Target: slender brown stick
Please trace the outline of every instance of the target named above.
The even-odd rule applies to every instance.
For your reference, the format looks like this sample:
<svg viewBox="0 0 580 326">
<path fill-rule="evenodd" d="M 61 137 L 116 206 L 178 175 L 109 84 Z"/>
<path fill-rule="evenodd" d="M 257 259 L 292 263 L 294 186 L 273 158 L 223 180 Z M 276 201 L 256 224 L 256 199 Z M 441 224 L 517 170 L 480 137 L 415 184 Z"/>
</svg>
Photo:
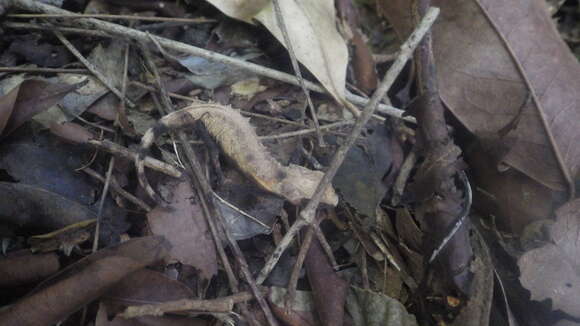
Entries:
<svg viewBox="0 0 580 326">
<path fill-rule="evenodd" d="M 320 131 L 320 128 L 316 112 L 310 96 L 310 94 L 304 83 L 304 81 L 293 47 L 292 41 L 288 33 L 286 24 L 285 19 L 280 6 L 280 0 L 273 0 L 274 9 L 277 22 L 282 34 L 291 59 L 292 66 L 296 76 L 299 84 L 307 100 L 307 103 L 312 116 L 317 135 L 319 145 L 324 146 L 325 144 Z"/>
<path fill-rule="evenodd" d="M 113 155 L 110 159 L 106 176 L 105 182 L 103 187 L 101 196 L 98 208 L 94 238 L 92 249 L 92 252 L 95 253 L 98 249 L 100 229 L 104 204 L 108 191 L 115 162 L 115 158 Z"/>
<path fill-rule="evenodd" d="M 115 155 L 123 157 L 132 161 L 136 160 L 138 156 L 138 153 L 134 151 L 122 146 L 112 142 L 108 140 L 89 140 L 88 144 L 111 153 Z M 165 174 L 178 178 L 182 177 L 182 172 L 176 168 L 172 165 L 156 159 L 149 156 L 146 156 L 144 160 L 145 166 L 152 169 Z"/>
<path fill-rule="evenodd" d="M 48 68 L 16 67 L 0 67 L 0 73 L 39 73 L 43 74 L 54 73 L 60 73 L 83 74 L 92 74 L 88 69 L 70 69 L 52 68 Z"/>
<path fill-rule="evenodd" d="M 306 256 L 307 255 L 311 245 L 314 233 L 314 226 L 309 226 L 305 235 L 302 243 L 295 263 L 292 270 L 287 289 L 286 300 L 287 308 L 289 308 L 288 304 L 294 302 L 298 280 L 299 278 L 301 268 L 302 269 Z"/>
<path fill-rule="evenodd" d="M 314 219 L 316 210 L 324 192 L 330 184 L 338 169 L 344 160 L 346 154 L 360 134 L 363 128 L 370 119 L 379 101 L 386 93 L 390 88 L 417 46 L 432 25 L 439 13 L 439 9 L 431 7 L 417 28 L 402 46 L 398 57 L 390 68 L 379 86 L 357 120 L 351 132 L 345 142 L 338 150 L 335 154 L 328 170 L 320 182 L 314 194 L 304 209 L 300 212 L 300 218 L 292 226 L 268 260 L 257 278 L 257 282 L 260 284 L 265 280 L 283 253 L 303 226 L 311 224 Z"/>
<path fill-rule="evenodd" d="M 60 31 L 54 30 L 53 32 L 55 35 L 68 50 L 89 70 L 91 71 L 96 78 L 120 99 L 123 100 L 124 98 L 122 93 L 115 87 L 110 83 L 108 79 L 75 48 L 64 36 Z M 128 99 L 125 99 L 128 104 L 132 107 L 136 105 Z"/>
<path fill-rule="evenodd" d="M 59 31 L 63 33 L 72 33 L 85 35 L 89 36 L 100 37 L 105 37 L 109 38 L 113 37 L 109 34 L 101 31 L 85 29 L 69 27 L 51 26 L 49 28 L 48 24 L 21 23 L 15 22 L 5 22 L 1 25 L 8 28 L 17 29 L 29 29 L 42 31 L 49 32 L 55 30 Z"/>
<path fill-rule="evenodd" d="M 201 18 L 188 18 L 166 17 L 135 16 L 131 15 L 122 15 L 100 14 L 71 14 L 67 15 L 55 14 L 9 14 L 5 17 L 14 18 L 46 18 L 69 19 L 87 18 L 108 19 L 143 21 L 166 22 L 174 22 L 196 24 L 217 22 L 215 19 Z"/>
<path fill-rule="evenodd" d="M 114 177 L 111 180 L 111 186 L 112 190 L 116 192 L 123 197 L 129 201 L 140 207 L 147 212 L 151 211 L 152 208 L 144 202 L 130 193 L 123 189 L 117 182 Z M 93 169 L 87 167 L 81 170 L 86 173 L 90 176 L 102 183 L 106 183 L 106 179 Z"/>
</svg>

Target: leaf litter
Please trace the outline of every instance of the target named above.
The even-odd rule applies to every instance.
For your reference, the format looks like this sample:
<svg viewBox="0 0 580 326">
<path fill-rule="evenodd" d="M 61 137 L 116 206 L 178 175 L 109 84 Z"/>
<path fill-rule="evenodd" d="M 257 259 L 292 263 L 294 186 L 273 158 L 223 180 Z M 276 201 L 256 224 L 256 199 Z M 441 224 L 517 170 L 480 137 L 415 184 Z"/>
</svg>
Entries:
<svg viewBox="0 0 580 326">
<path fill-rule="evenodd" d="M 564 323 L 578 316 L 574 298 L 574 216 L 577 201 L 570 201 L 553 214 L 571 196 L 578 171 L 575 137 L 577 111 L 574 86 L 578 79 L 578 63 L 563 43 L 540 0 L 509 5 L 490 0 L 452 4 L 434 1 L 442 12 L 432 30 L 432 54 L 425 43 L 418 48 L 413 66 L 394 79 L 411 53 L 394 53 L 412 30 L 429 30 L 407 3 L 396 1 L 337 1 L 301 1 L 280 1 L 280 14 L 271 1 L 158 2 L 98 0 L 48 3 L 31 0 L 10 1 L 5 5 L 4 38 L 0 43 L 0 154 L 0 206 L 1 273 L 6 277 L 1 323 L 128 325 L 142 322 L 163 325 L 226 323 L 321 325 L 370 324 L 392 325 L 439 324 L 486 325 L 503 305 L 510 320 Z M 351 93 L 371 94 L 376 87 L 384 105 L 404 107 L 417 126 L 378 114 L 359 137 L 352 119 L 363 111 L 347 101 L 363 105 L 369 100 Z M 457 233 L 449 231 L 470 207 L 461 170 L 467 166 L 478 212 L 492 215 L 473 225 L 464 221 Z M 558 25 L 564 38 L 573 48 L 574 27 L 568 19 Z M 555 15 L 571 17 L 568 5 L 553 3 Z M 287 59 L 296 57 L 304 76 L 282 73 L 294 70 Z M 532 317 L 520 309 L 529 303 L 538 307 Z M 322 176 L 340 166 L 338 177 L 327 181 Z M 419 1 L 418 12 L 426 12 L 430 1 Z M 151 201 L 152 188 L 167 201 Z M 439 98 L 456 120 L 446 119 Z M 509 253 L 500 265 L 497 247 Z M 494 296 L 497 283 L 509 290 Z M 265 278 L 282 255 L 274 276 Z M 318 184 L 333 181 L 324 194 Z M 98 229 L 99 247 L 90 248 Z M 93 18 L 64 17 L 74 12 Z M 485 244 L 474 234 L 486 231 Z M 60 16 L 24 16 L 33 12 Z M 284 250 L 296 238 L 296 250 Z M 533 296 L 513 296 L 528 289 Z M 305 90 L 327 91 L 311 96 Z M 389 79 L 378 83 L 385 70 Z"/>
</svg>

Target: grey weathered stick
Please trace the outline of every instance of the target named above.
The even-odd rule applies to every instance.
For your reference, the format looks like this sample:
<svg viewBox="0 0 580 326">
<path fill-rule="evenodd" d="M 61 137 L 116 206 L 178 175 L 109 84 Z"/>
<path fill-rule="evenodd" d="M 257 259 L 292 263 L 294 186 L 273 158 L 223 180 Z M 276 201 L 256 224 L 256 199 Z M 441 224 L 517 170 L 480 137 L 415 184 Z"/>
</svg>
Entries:
<svg viewBox="0 0 580 326">
<path fill-rule="evenodd" d="M 100 141 L 98 140 L 90 140 L 86 143 L 100 149 L 105 150 L 113 154 L 123 157 L 132 161 L 135 161 L 138 155 L 137 152 L 131 150 L 127 148 L 107 140 Z M 144 162 L 147 167 L 179 179 L 183 173 L 172 165 L 156 159 L 149 156 L 145 156 Z"/>
<path fill-rule="evenodd" d="M 176 51 L 205 58 L 211 61 L 218 62 L 254 72 L 259 75 L 299 86 L 299 81 L 295 76 L 264 67 L 256 64 L 240 60 L 213 52 L 183 43 L 157 36 L 152 36 L 164 47 Z M 146 43 L 150 43 L 151 39 L 147 33 L 120 25 L 91 18 L 80 18 L 75 20 L 75 24 L 91 29 L 98 30 L 121 36 L 125 38 L 129 38 Z M 35 12 L 59 15 L 70 15 L 74 13 L 53 6 L 47 5 L 35 0 L 6 0 L 7 4 L 10 4 L 19 8 Z M 382 113 L 412 122 L 416 120 L 411 117 L 402 117 L 404 111 L 384 104 L 380 104 L 377 110 Z M 346 98 L 353 103 L 359 105 L 366 105 L 369 100 L 359 96 L 346 92 Z M 321 86 L 308 81 L 304 81 L 304 85 L 310 90 L 322 93 L 327 93 Z"/>
<path fill-rule="evenodd" d="M 344 160 L 348 151 L 360 134 L 363 128 L 370 119 L 379 101 L 386 93 L 390 88 L 417 46 L 423 37 L 431 27 L 439 13 L 439 8 L 431 7 L 419 25 L 409 37 L 405 43 L 401 45 L 401 49 L 397 58 L 386 74 L 386 75 L 359 117 L 346 141 L 338 150 L 335 154 L 328 170 L 325 174 L 318 186 L 313 196 L 304 209 L 300 212 L 300 217 L 292 226 L 280 242 L 260 273 L 257 279 L 258 284 L 261 284 L 267 277 L 283 253 L 303 226 L 312 224 L 317 209 L 323 194 L 326 189 L 330 184 L 338 169 Z"/>
<path fill-rule="evenodd" d="M 81 61 L 85 67 L 93 73 L 93 75 L 121 100 L 125 100 L 132 107 L 136 105 L 133 102 L 125 98 L 121 92 L 109 82 L 109 79 L 105 76 L 77 50 L 64 36 L 61 32 L 56 30 L 52 32 L 55 34 L 55 35 L 79 61 Z"/>
</svg>

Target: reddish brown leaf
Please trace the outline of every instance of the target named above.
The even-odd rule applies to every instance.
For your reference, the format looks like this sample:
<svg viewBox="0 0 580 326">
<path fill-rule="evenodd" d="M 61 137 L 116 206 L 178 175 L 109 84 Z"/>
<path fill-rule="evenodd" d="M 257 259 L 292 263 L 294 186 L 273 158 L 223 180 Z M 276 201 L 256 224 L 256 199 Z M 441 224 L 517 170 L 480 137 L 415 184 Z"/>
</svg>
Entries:
<svg viewBox="0 0 580 326">
<path fill-rule="evenodd" d="M 43 287 L 4 310 L 0 311 L 0 324 L 9 326 L 24 325 L 38 326 L 45 325 L 52 325 L 62 320 L 70 314 L 102 295 L 112 286 L 129 274 L 144 267 L 167 257 L 167 242 L 161 237 L 146 237 L 128 241 L 116 247 L 103 250 L 70 266 L 61 273 L 59 277 L 45 283 Z"/>
<path fill-rule="evenodd" d="M 0 135 L 6 136 L 35 115 L 45 110 L 58 103 L 65 95 L 79 87 L 79 84 L 72 85 L 61 83 L 50 83 L 46 81 L 30 79 L 22 82 L 22 83 L 0 98 Z"/>
<path fill-rule="evenodd" d="M 167 192 L 173 195 L 167 208 L 157 207 L 147 214 L 150 227 L 153 234 L 160 235 L 164 235 L 171 243 L 173 247 L 171 251 L 172 257 L 185 264 L 191 265 L 200 270 L 203 277 L 208 280 L 217 273 L 217 259 L 214 243 L 205 220 L 200 206 L 197 202 L 196 197 L 189 182 L 185 180 L 170 180 L 166 186 Z"/>
<path fill-rule="evenodd" d="M 313 290 L 313 295 L 317 313 L 323 325 L 342 325 L 344 320 L 344 308 L 348 286 L 348 283 L 339 277 L 333 269 L 324 253 L 318 240 L 313 238 L 311 246 L 305 260 L 305 264 L 309 281 Z"/>
<path fill-rule="evenodd" d="M 520 171 L 544 185 L 556 190 L 566 189 L 567 183 L 558 164 L 554 149 L 549 139 L 549 132 L 553 135 L 555 143 L 572 178 L 578 175 L 580 164 L 580 148 L 577 144 L 580 134 L 577 124 L 580 119 L 580 108 L 577 91 L 580 87 L 580 66 L 558 34 L 546 10 L 545 2 L 541 0 L 526 1 L 522 0 L 508 2 L 495 0 L 465 1 L 434 1 L 433 5 L 441 8 L 441 14 L 433 30 L 433 45 L 440 84 L 441 97 L 449 108 L 467 128 L 481 138 L 491 134 L 496 134 L 520 113 L 520 109 L 531 91 L 534 97 L 521 111 L 520 122 L 503 139 L 498 138 L 495 147 L 503 147 L 507 137 L 515 140 L 501 161 Z M 411 26 L 409 1 L 380 1 L 385 13 L 402 35 L 408 34 Z M 541 115 L 546 119 L 547 129 L 543 125 Z"/>
<path fill-rule="evenodd" d="M 11 287 L 39 281 L 49 276 L 57 271 L 60 267 L 59 259 L 56 253 L 40 254 L 33 254 L 27 250 L 21 250 L 0 258 L 0 287 Z"/>
</svg>

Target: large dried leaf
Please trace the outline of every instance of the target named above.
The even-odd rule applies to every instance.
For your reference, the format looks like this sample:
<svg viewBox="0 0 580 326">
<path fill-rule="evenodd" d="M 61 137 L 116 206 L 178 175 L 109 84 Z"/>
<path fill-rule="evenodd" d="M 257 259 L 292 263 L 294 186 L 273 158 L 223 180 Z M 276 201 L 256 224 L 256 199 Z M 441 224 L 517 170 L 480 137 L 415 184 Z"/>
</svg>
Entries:
<svg viewBox="0 0 580 326">
<path fill-rule="evenodd" d="M 558 34 L 548 14 L 544 0 L 520 0 L 507 2 L 499 0 L 445 1 L 437 0 L 432 4 L 441 8 L 441 14 L 433 30 L 433 48 L 437 65 L 440 94 L 445 103 L 463 124 L 482 140 L 493 134 L 497 137 L 492 146 L 494 150 L 504 152 L 499 163 L 504 163 L 520 171 L 542 184 L 556 190 L 566 189 L 566 184 L 549 139 L 548 130 L 553 134 L 555 142 L 572 177 L 577 176 L 580 168 L 580 148 L 577 144 L 580 134 L 577 124 L 580 119 L 580 108 L 577 91 L 580 87 L 580 66 Z M 409 34 L 411 25 L 409 1 L 380 1 L 384 12 L 402 35 Z M 520 122 L 502 138 L 497 133 L 512 120 Z M 522 108 L 530 91 L 536 96 Z M 542 114 L 547 122 L 547 130 L 541 120 Z"/>
<path fill-rule="evenodd" d="M 0 98 L 0 134 L 4 136 L 13 131 L 36 114 L 45 110 L 58 103 L 64 96 L 78 87 L 78 84 L 72 85 L 61 83 L 50 83 L 46 81 L 29 79 L 25 81 Z"/>
<path fill-rule="evenodd" d="M 561 310 L 575 317 L 580 319 L 580 303 L 578 299 L 578 290 L 580 286 L 580 244 L 578 240 L 580 232 L 580 198 L 567 204 L 557 210 L 557 220 L 550 230 L 551 242 L 543 247 L 529 251 L 522 256 L 518 262 L 521 274 L 520 278 L 522 285 L 530 291 L 533 299 L 539 301 L 551 298 L 553 310 Z"/>
<path fill-rule="evenodd" d="M 102 250 L 68 267 L 58 277 L 49 282 L 45 282 L 44 287 L 40 289 L 0 312 L 0 325 L 54 325 L 69 315 L 100 296 L 115 284 L 131 273 L 166 258 L 168 254 L 168 243 L 161 237 L 145 237 L 128 241 L 118 246 Z"/>
<path fill-rule="evenodd" d="M 170 180 L 166 186 L 167 192 L 172 194 L 168 207 L 164 208 L 159 206 L 147 214 L 149 224 L 153 234 L 165 236 L 172 245 L 171 256 L 183 263 L 191 265 L 200 270 L 202 277 L 208 280 L 212 278 L 217 272 L 217 259 L 214 243 L 203 215 L 201 207 L 197 201 L 191 185 L 187 180 Z"/>
<path fill-rule="evenodd" d="M 335 98 L 340 100 L 344 98 L 346 71 L 348 60 L 348 51 L 344 40 L 336 28 L 335 19 L 335 9 L 333 0 L 282 0 L 279 4 L 294 52 L 298 60 L 311 71 L 322 84 Z M 249 22 L 252 18 L 257 20 L 261 23 L 283 44 L 287 47 L 271 1 L 258 0 L 248 1 L 214 0 L 207 0 L 229 16 Z"/>
</svg>

